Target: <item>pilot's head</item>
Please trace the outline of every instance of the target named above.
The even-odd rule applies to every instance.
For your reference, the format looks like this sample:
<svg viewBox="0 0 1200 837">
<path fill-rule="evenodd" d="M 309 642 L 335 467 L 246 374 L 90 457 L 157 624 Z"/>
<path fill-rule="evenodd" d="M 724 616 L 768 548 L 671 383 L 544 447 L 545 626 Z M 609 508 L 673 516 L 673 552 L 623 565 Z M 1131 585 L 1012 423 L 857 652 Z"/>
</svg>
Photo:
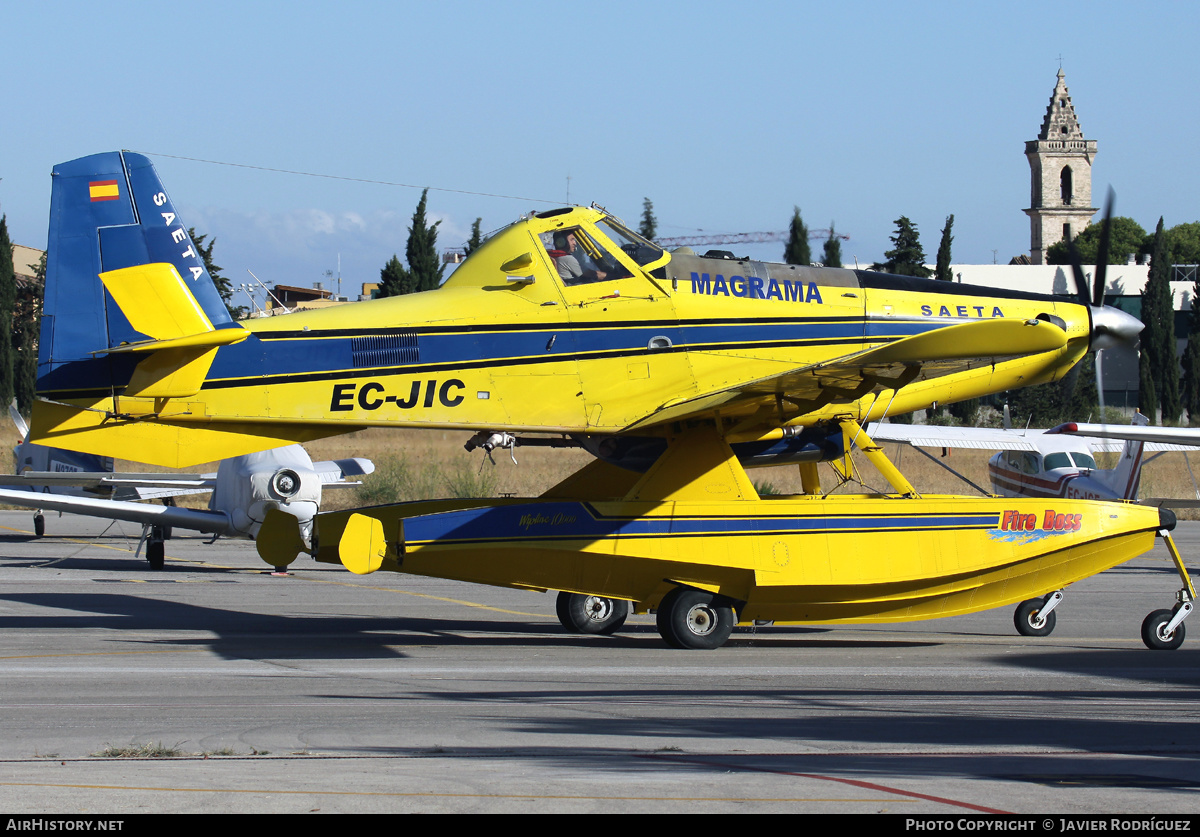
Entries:
<svg viewBox="0 0 1200 837">
<path fill-rule="evenodd" d="M 553 241 L 554 241 L 554 249 L 568 253 L 572 253 L 576 249 L 577 245 L 575 234 L 570 231 L 559 231 L 554 233 Z"/>
</svg>

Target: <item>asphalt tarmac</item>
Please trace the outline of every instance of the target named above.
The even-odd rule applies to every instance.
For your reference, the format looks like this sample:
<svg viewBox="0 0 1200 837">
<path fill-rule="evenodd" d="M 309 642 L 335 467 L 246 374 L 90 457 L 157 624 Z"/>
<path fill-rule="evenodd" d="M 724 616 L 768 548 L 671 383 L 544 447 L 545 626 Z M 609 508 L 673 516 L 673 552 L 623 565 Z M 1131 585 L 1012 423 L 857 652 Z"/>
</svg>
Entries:
<svg viewBox="0 0 1200 837">
<path fill-rule="evenodd" d="M 1164 549 L 1069 588 L 1053 635 L 1035 640 L 1016 635 L 1009 609 L 931 622 L 833 629 L 739 628 L 725 648 L 713 652 L 669 650 L 658 636 L 651 617 L 634 617 L 615 638 L 567 636 L 554 617 L 554 596 L 383 573 L 362 577 L 302 558 L 287 577 L 272 576 L 249 543 L 180 536 L 167 543 L 167 568 L 157 573 L 133 555 L 138 527 L 70 516 L 47 518 L 47 538 L 34 539 L 29 512 L 0 513 L 0 813 L 268 812 L 823 812 L 965 815 L 987 813 L 1200 813 L 1200 621 L 1188 620 L 1195 637 L 1175 652 L 1150 652 L 1138 637 L 1146 613 L 1171 606 L 1180 583 Z M 163 759 L 106 758 L 107 748 L 174 747 L 184 755 Z M 1200 555 L 1200 523 L 1181 523 L 1176 538 L 1189 565 Z"/>
</svg>

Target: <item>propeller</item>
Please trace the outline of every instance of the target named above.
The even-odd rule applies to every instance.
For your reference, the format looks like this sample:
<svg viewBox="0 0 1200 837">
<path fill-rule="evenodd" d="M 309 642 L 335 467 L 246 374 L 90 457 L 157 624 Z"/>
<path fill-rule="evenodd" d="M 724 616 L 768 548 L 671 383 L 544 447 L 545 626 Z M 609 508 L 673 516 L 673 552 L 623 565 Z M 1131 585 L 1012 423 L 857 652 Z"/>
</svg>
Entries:
<svg viewBox="0 0 1200 837">
<path fill-rule="evenodd" d="M 1090 349 L 1095 352 L 1095 369 L 1098 404 L 1103 424 L 1105 408 L 1103 389 L 1102 360 L 1104 349 L 1125 345 L 1133 348 L 1144 325 L 1140 321 L 1122 310 L 1104 304 L 1107 268 L 1111 236 L 1111 224 L 1115 195 L 1110 186 L 1107 195 L 1095 262 L 1094 285 L 1089 289 L 1078 248 L 1068 231 L 1066 237 L 1079 302 L 1089 308 L 1092 324 Z M 1069 374 L 1069 391 L 1073 391 L 1080 363 Z"/>
</svg>

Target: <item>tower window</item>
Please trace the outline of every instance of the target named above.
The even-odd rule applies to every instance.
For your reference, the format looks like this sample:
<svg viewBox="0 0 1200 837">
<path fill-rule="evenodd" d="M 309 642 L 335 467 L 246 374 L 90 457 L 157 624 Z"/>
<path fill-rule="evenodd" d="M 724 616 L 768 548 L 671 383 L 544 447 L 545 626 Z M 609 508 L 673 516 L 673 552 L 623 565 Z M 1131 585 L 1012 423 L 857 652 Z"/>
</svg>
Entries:
<svg viewBox="0 0 1200 837">
<path fill-rule="evenodd" d="M 1065 165 L 1060 174 L 1061 199 L 1063 205 L 1067 206 L 1071 205 L 1073 197 L 1073 176 L 1071 168 Z"/>
</svg>

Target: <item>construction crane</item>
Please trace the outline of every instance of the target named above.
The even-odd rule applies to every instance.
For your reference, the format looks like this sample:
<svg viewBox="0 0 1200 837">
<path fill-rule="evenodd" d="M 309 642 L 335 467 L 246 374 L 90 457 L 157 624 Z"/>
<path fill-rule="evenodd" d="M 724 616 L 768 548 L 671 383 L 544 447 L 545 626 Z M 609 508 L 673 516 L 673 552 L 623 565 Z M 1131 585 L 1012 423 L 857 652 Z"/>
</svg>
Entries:
<svg viewBox="0 0 1200 837">
<path fill-rule="evenodd" d="M 655 244 L 666 249 L 684 246 L 703 246 L 731 244 L 767 243 L 785 241 L 791 234 L 787 231 L 771 231 L 763 232 L 725 233 L 696 236 L 660 237 L 655 239 Z M 851 240 L 848 235 L 834 232 L 829 229 L 813 229 L 808 232 L 809 240 L 826 239 L 832 234 L 837 238 L 844 241 Z"/>
<path fill-rule="evenodd" d="M 696 236 L 659 237 L 654 240 L 655 244 L 664 249 L 669 249 L 685 246 L 693 247 L 778 242 L 785 241 L 791 234 L 787 231 L 764 231 L 760 232 L 724 233 Z M 809 230 L 808 235 L 809 240 L 828 239 L 831 234 L 839 240 L 850 241 L 850 236 L 826 228 Z M 459 264 L 465 257 L 464 249 L 459 247 L 444 249 L 442 261 L 446 264 Z"/>
</svg>

